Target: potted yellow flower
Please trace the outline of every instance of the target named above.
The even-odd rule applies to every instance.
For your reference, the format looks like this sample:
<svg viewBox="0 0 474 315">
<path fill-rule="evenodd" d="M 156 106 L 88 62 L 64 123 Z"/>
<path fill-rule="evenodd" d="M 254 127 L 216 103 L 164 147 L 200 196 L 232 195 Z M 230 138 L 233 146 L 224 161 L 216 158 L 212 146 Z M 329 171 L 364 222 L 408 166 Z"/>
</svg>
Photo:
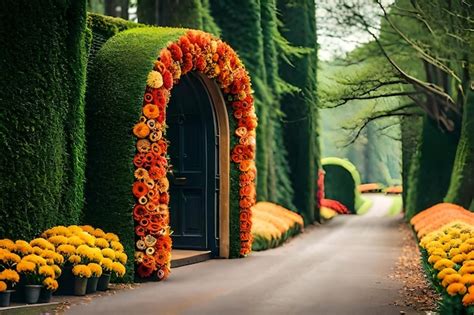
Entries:
<svg viewBox="0 0 474 315">
<path fill-rule="evenodd" d="M 88 266 L 91 271 L 92 276 L 88 279 L 87 288 L 86 293 L 93 293 L 97 291 L 97 287 L 99 279 L 101 276 L 103 272 L 102 268 L 100 264 L 94 263 L 89 263 Z"/>
<path fill-rule="evenodd" d="M 92 275 L 91 269 L 86 265 L 82 264 L 78 264 L 73 267 L 72 272 L 75 277 L 74 286 L 74 294 L 78 296 L 82 296 L 86 294 L 87 284 L 88 280 Z"/>
<path fill-rule="evenodd" d="M 29 304 L 34 304 L 38 302 L 41 290 L 43 286 L 43 282 L 45 278 L 54 276 L 54 269 L 46 264 L 46 260 L 39 256 L 34 254 L 30 254 L 22 258 L 22 259 L 16 266 L 16 270 L 21 276 L 25 285 L 23 289 L 25 302 Z"/>
<path fill-rule="evenodd" d="M 48 277 L 43 280 L 43 288 L 41 291 L 39 301 L 41 303 L 49 303 L 51 300 L 53 292 L 55 292 L 58 288 L 59 285 L 56 279 L 52 277 Z"/>
<path fill-rule="evenodd" d="M 6 282 L 2 281 L 0 281 L 0 307 L 6 307 L 10 305 L 10 301 L 11 295 L 12 290 L 7 290 L 7 286 Z"/>
<path fill-rule="evenodd" d="M 107 257 L 104 257 L 101 262 L 101 266 L 103 270 L 103 272 L 98 282 L 97 290 L 101 291 L 105 291 L 109 289 L 108 288 L 110 282 L 111 276 L 112 271 L 113 273 L 113 260 Z"/>
</svg>

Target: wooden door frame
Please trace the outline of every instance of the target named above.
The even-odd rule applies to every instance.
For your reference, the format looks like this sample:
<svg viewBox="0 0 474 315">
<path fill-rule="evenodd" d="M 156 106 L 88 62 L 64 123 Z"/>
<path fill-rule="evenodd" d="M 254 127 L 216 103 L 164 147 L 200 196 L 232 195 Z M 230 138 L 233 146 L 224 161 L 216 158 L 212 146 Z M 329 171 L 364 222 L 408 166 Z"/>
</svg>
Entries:
<svg viewBox="0 0 474 315">
<path fill-rule="evenodd" d="M 218 204 L 219 218 L 218 224 L 219 236 L 219 257 L 224 258 L 229 258 L 230 234 L 230 212 L 229 207 L 230 185 L 230 135 L 229 118 L 226 104 L 220 89 L 215 81 L 206 77 L 203 73 L 196 72 L 197 77 L 201 80 L 210 96 L 219 132 L 218 143 L 218 152 L 217 157 L 219 161 L 220 178 L 219 183 L 219 200 Z"/>
</svg>

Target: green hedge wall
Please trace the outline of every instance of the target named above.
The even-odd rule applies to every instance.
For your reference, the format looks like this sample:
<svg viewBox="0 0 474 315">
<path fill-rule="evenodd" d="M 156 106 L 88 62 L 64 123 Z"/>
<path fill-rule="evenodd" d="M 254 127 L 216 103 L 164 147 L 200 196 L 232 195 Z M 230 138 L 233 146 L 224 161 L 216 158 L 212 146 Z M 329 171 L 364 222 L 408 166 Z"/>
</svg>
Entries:
<svg viewBox="0 0 474 315">
<path fill-rule="evenodd" d="M 87 92 L 87 169 L 85 222 L 115 233 L 119 235 L 129 257 L 133 258 L 134 248 L 134 224 L 131 213 L 134 205 L 134 200 L 131 189 L 134 179 L 133 159 L 135 151 L 135 141 L 131 131 L 134 125 L 139 120 L 147 75 L 152 68 L 160 50 L 170 42 L 184 34 L 184 29 L 136 28 L 118 34 L 106 42 L 97 54 L 94 66 L 89 74 L 89 88 Z M 130 259 L 129 271 L 133 271 L 133 259 Z"/>
<path fill-rule="evenodd" d="M 53 225 L 79 223 L 83 206 L 84 164 L 84 104 L 87 38 L 86 27 L 86 0 L 45 0 L 40 2 L 21 0 L 5 0 L 0 5 L 0 37 L 3 49 L 0 49 L 0 66 L 2 77 L 2 87 L 0 91 L 0 189 L 0 237 L 21 238 L 29 239 Z"/>
<path fill-rule="evenodd" d="M 287 115 L 283 127 L 291 177 L 294 193 L 293 202 L 300 213 L 304 216 L 305 225 L 319 219 L 319 211 L 316 204 L 317 183 L 320 155 L 320 151 L 318 139 L 318 116 L 316 83 L 317 61 L 317 44 L 316 35 L 315 0 L 288 1 L 284 0 L 278 0 L 277 7 L 280 14 L 282 23 L 280 29 L 282 34 L 292 45 L 306 47 L 311 50 L 303 56 L 289 56 L 289 63 L 287 58 L 280 58 L 280 75 L 287 82 L 299 88 L 300 92 L 293 95 L 286 95 L 282 100 L 282 110 Z"/>
<path fill-rule="evenodd" d="M 322 165 L 325 172 L 324 182 L 325 194 L 325 198 L 336 200 L 346 206 L 351 213 L 357 213 L 357 210 L 365 204 L 365 200 L 361 196 L 358 190 L 358 185 L 360 185 L 360 176 L 355 166 L 348 160 L 332 157 L 322 159 Z"/>
</svg>

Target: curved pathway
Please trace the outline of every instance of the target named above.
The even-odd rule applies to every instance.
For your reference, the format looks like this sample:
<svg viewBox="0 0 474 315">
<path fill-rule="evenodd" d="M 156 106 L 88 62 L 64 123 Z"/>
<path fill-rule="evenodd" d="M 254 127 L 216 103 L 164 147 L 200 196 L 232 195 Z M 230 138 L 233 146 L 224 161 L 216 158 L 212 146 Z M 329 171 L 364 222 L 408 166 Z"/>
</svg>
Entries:
<svg viewBox="0 0 474 315">
<path fill-rule="evenodd" d="M 219 315 L 242 314 L 318 314 L 327 315 L 382 314 L 417 314 L 392 304 L 399 298 L 398 292 L 402 284 L 388 278 L 400 255 L 401 243 L 398 229 L 402 216 L 387 217 L 386 213 L 391 204 L 391 198 L 383 195 L 365 195 L 373 199 L 374 203 L 370 211 L 365 216 L 339 216 L 326 224 L 309 228 L 306 232 L 280 248 L 256 253 L 245 259 L 227 260 L 214 260 L 174 269 L 170 278 L 162 283 L 146 283 L 135 289 L 120 292 L 113 296 L 94 299 L 90 304 L 70 307 L 69 314 L 214 314 Z"/>
</svg>

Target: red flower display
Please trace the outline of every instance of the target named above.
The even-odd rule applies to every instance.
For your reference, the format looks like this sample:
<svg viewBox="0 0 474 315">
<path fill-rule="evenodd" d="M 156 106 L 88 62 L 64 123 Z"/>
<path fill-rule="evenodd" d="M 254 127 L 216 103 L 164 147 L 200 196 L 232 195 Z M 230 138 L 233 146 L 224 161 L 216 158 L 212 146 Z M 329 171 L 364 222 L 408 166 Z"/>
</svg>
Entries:
<svg viewBox="0 0 474 315">
<path fill-rule="evenodd" d="M 198 71 L 215 80 L 221 89 L 233 113 L 230 119 L 236 119 L 237 129 L 234 133 L 238 143 L 230 152 L 231 158 L 239 171 L 239 198 L 241 255 L 246 256 L 251 250 L 252 240 L 251 229 L 252 223 L 251 218 L 252 214 L 250 209 L 256 202 L 255 180 L 256 170 L 254 159 L 256 142 L 255 140 L 257 123 L 249 75 L 237 55 L 226 43 L 205 32 L 190 30 L 178 40 L 160 51 L 158 59 L 148 77 L 143 100 L 142 116 L 134 127 L 133 132 L 137 138 L 137 152 L 133 160 L 136 178 L 132 191 L 136 199 L 136 204 L 133 210 L 133 217 L 135 221 L 135 232 L 137 237 L 135 258 L 138 266 L 137 273 L 141 278 L 155 277 L 159 280 L 165 279 L 170 274 L 171 244 L 168 203 L 169 203 L 169 183 L 166 177 L 169 166 L 167 159 L 167 141 L 164 137 L 166 125 L 166 109 L 172 87 L 179 82 L 180 77 L 190 71 Z"/>
</svg>

